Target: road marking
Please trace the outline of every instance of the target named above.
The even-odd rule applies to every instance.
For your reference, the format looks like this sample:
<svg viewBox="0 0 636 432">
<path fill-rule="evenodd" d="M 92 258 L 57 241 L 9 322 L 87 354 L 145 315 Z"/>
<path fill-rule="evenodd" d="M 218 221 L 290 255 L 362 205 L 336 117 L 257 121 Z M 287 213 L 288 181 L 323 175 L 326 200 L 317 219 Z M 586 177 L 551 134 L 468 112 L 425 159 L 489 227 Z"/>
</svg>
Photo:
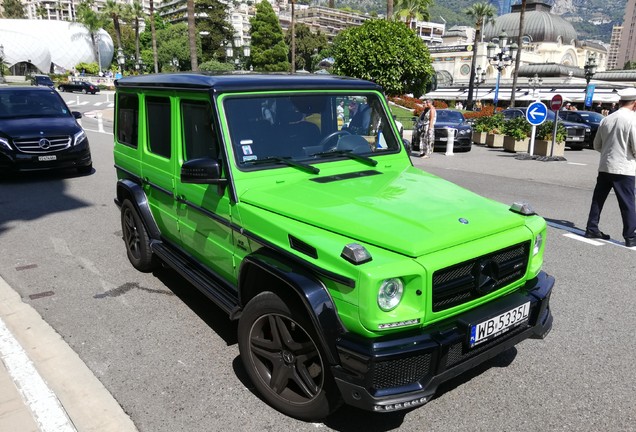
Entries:
<svg viewBox="0 0 636 432">
<path fill-rule="evenodd" d="M 46 384 L 22 347 L 5 325 L 4 321 L 0 318 L 0 357 L 25 403 L 31 411 L 41 432 L 77 432 L 56 396 Z"/>
<path fill-rule="evenodd" d="M 586 166 L 589 164 L 581 163 L 567 162 L 567 164 L 581 166 Z"/>
<path fill-rule="evenodd" d="M 585 237 L 578 234 L 570 233 L 565 233 L 567 234 L 562 234 L 566 237 L 567 237 L 583 242 L 596 246 L 601 246 L 605 244 L 604 242 L 596 241 L 598 240 L 589 239 Z"/>
</svg>

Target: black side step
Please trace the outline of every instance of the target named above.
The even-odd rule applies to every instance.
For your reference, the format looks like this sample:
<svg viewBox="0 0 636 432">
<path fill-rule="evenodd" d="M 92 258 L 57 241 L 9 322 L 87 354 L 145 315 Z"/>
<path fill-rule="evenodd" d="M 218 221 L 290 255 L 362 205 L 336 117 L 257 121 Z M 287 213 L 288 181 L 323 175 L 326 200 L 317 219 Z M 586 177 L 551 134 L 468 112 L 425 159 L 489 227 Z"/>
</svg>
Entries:
<svg viewBox="0 0 636 432">
<path fill-rule="evenodd" d="M 196 287 L 229 315 L 231 319 L 237 318 L 240 310 L 238 303 L 238 297 L 236 292 L 232 292 L 225 284 L 221 282 L 212 274 L 196 267 L 185 255 L 177 251 L 160 241 L 151 241 L 151 250 L 165 263 L 176 271 Z"/>
</svg>

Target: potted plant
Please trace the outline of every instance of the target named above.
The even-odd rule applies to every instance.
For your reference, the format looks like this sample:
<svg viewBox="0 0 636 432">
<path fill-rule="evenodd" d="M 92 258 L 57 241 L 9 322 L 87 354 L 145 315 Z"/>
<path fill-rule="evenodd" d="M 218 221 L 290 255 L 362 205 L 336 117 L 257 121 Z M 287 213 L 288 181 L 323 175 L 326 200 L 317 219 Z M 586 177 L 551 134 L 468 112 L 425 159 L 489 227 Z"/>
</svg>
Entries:
<svg viewBox="0 0 636 432">
<path fill-rule="evenodd" d="M 505 151 L 514 152 L 524 152 L 528 150 L 529 144 L 529 136 L 531 132 L 531 126 L 524 117 L 517 117 L 505 122 L 501 131 L 505 134 L 503 146 Z"/>
<path fill-rule="evenodd" d="M 473 122 L 473 126 L 472 141 L 477 144 L 486 145 L 486 139 L 487 133 L 489 129 L 489 125 L 490 117 L 477 117 Z"/>
<path fill-rule="evenodd" d="M 554 135 L 554 121 L 546 121 L 537 127 L 535 138 L 534 155 L 550 156 L 553 137 Z M 567 134 L 565 127 L 559 123 L 556 131 L 554 152 L 552 152 L 552 156 L 564 156 L 565 142 Z"/>
<path fill-rule="evenodd" d="M 505 121 L 502 114 L 495 114 L 488 118 L 488 127 L 486 140 L 486 144 L 488 147 L 492 147 L 503 148 L 503 135 L 502 131 Z"/>
</svg>

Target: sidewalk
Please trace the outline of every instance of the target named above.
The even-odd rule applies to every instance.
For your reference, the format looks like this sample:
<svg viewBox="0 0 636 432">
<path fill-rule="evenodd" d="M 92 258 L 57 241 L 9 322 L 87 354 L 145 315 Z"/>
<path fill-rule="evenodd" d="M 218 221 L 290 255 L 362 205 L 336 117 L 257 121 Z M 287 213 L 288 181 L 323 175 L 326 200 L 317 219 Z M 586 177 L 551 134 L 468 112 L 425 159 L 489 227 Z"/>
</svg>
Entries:
<svg viewBox="0 0 636 432">
<path fill-rule="evenodd" d="M 0 431 L 37 432 L 137 432 L 136 427 L 117 402 L 79 357 L 30 305 L 22 302 L 20 297 L 0 276 Z"/>
</svg>

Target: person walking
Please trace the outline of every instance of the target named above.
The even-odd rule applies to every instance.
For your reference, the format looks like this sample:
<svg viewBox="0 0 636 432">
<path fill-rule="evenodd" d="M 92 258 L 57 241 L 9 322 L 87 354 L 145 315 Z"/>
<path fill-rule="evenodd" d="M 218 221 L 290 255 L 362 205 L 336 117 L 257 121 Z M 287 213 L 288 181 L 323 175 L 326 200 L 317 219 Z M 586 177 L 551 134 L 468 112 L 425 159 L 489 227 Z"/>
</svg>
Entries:
<svg viewBox="0 0 636 432">
<path fill-rule="evenodd" d="M 600 124 L 594 140 L 594 149 L 600 152 L 600 160 L 596 185 L 593 194 L 592 201 L 586 228 L 585 237 L 607 240 L 611 237 L 599 230 L 600 215 L 611 188 L 615 193 L 618 201 L 623 223 L 623 235 L 626 247 L 636 247 L 636 217 L 635 194 L 636 164 L 636 102 L 636 88 L 627 88 L 619 91 L 620 101 L 618 110 L 603 119 Z"/>
<path fill-rule="evenodd" d="M 424 109 L 427 110 L 424 116 L 420 141 L 420 151 L 419 156 L 423 158 L 429 158 L 433 151 L 434 143 L 434 127 L 436 120 L 436 111 L 432 99 L 426 99 L 424 102 Z"/>
</svg>

